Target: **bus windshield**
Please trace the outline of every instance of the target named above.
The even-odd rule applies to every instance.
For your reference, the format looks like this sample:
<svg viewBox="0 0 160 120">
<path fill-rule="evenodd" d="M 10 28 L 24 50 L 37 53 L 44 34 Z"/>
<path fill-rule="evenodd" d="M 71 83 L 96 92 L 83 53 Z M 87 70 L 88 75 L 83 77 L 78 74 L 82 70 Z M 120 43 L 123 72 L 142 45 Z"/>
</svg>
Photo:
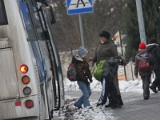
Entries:
<svg viewBox="0 0 160 120">
<path fill-rule="evenodd" d="M 7 17 L 6 18 L 6 13 L 5 9 L 4 2 L 3 0 L 0 0 L 0 25 L 4 25 L 8 24 Z"/>
</svg>

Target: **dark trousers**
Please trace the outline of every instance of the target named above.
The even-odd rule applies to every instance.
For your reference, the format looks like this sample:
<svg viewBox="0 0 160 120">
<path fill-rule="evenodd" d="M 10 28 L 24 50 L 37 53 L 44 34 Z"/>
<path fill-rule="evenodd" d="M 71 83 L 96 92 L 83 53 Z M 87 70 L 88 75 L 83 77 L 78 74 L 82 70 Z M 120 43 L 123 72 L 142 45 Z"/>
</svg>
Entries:
<svg viewBox="0 0 160 120">
<path fill-rule="evenodd" d="M 98 105 L 104 105 L 107 101 L 108 94 L 110 94 L 110 97 L 112 97 L 112 99 L 114 102 L 115 104 L 117 101 L 117 90 L 113 82 L 114 81 L 106 80 L 104 77 L 102 80 L 102 89 L 100 98 L 99 98 L 97 106 Z"/>
<path fill-rule="evenodd" d="M 145 76 L 141 76 L 142 80 L 143 85 L 142 83 L 143 92 L 143 95 L 144 99 L 149 98 L 150 94 L 149 87 L 151 79 L 151 75 L 147 75 Z"/>
<path fill-rule="evenodd" d="M 155 76 L 155 78 L 152 84 L 157 87 L 160 88 L 160 66 L 159 66 L 154 70 Z"/>
</svg>

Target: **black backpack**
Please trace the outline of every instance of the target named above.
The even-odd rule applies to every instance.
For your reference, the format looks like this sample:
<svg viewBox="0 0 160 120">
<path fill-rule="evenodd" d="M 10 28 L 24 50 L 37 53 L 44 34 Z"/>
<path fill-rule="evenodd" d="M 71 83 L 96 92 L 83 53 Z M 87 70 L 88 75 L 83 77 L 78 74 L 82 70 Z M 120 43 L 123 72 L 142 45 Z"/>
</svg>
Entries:
<svg viewBox="0 0 160 120">
<path fill-rule="evenodd" d="M 71 81 L 77 81 L 76 77 L 77 75 L 76 68 L 75 67 L 75 63 L 70 63 L 67 71 L 67 78 Z"/>
</svg>

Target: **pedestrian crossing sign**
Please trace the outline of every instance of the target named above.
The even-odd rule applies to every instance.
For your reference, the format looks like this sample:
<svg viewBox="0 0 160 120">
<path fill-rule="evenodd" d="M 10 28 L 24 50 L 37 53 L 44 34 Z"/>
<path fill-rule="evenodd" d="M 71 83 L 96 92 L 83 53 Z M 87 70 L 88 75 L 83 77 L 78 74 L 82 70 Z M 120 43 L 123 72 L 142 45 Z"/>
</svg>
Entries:
<svg viewBox="0 0 160 120">
<path fill-rule="evenodd" d="M 66 0 L 67 5 L 67 9 L 68 15 L 79 14 L 91 12 L 93 12 L 92 1 L 93 0 Z"/>
</svg>

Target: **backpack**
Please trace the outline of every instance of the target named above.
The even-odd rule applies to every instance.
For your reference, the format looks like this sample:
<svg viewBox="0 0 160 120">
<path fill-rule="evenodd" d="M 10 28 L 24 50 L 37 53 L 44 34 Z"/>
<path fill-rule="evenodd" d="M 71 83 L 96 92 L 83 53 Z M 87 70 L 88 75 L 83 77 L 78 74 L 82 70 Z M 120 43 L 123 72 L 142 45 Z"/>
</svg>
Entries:
<svg viewBox="0 0 160 120">
<path fill-rule="evenodd" d="M 141 70 L 147 70 L 151 69 L 151 65 L 149 63 L 148 53 L 146 52 L 144 53 L 139 55 L 139 57 L 138 61 L 139 59 L 138 64 L 138 69 Z"/>
<path fill-rule="evenodd" d="M 93 71 L 93 76 L 94 76 L 96 80 L 101 81 L 102 73 L 106 64 L 106 60 L 101 60 L 96 66 L 94 70 Z"/>
<path fill-rule="evenodd" d="M 67 78 L 71 81 L 77 81 L 76 78 L 77 74 L 75 66 L 75 63 L 70 63 L 67 71 Z"/>
</svg>

